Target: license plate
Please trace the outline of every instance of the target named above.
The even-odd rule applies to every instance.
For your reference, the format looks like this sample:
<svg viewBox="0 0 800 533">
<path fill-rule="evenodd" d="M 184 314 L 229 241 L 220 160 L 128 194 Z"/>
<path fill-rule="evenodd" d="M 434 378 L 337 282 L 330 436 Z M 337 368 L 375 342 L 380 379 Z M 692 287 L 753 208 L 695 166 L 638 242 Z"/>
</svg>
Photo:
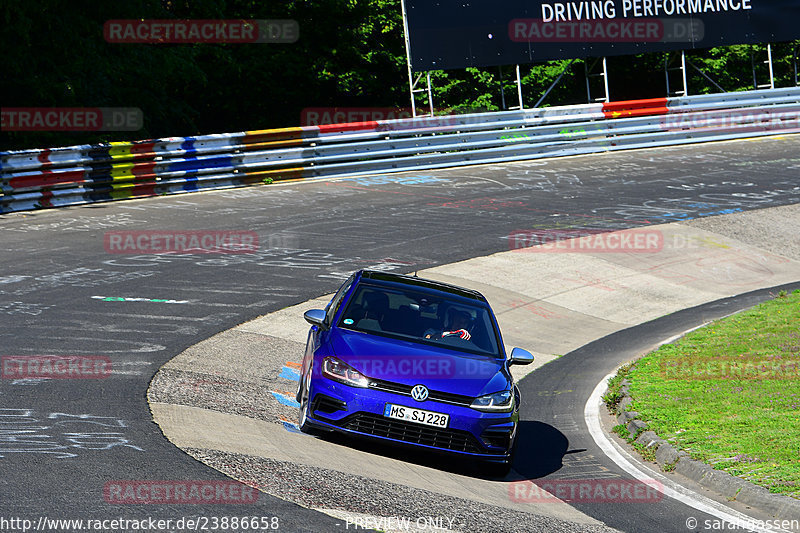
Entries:
<svg viewBox="0 0 800 533">
<path fill-rule="evenodd" d="M 449 422 L 449 415 L 410 407 L 392 404 L 385 404 L 384 417 L 396 419 L 437 427 L 446 428 Z"/>
</svg>

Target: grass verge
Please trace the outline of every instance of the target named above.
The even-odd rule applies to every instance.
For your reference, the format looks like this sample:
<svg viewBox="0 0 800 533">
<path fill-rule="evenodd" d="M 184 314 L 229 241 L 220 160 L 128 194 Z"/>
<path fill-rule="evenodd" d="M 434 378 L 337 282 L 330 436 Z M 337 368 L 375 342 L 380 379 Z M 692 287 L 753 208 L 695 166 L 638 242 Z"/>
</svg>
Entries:
<svg viewBox="0 0 800 533">
<path fill-rule="evenodd" d="M 633 402 L 629 409 L 637 412 L 655 433 L 696 459 L 767 488 L 772 492 L 800 498 L 800 290 L 790 294 L 783 293 L 770 301 L 692 332 L 673 344 L 667 345 L 644 357 L 612 379 L 605 400 L 611 407 L 621 400 L 620 384 L 626 378 Z"/>
</svg>

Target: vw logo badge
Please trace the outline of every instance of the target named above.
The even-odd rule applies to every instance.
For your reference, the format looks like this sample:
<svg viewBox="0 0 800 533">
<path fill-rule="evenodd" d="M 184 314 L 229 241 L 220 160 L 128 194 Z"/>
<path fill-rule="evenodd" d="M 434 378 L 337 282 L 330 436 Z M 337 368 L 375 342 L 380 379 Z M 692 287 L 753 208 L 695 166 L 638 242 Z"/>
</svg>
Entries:
<svg viewBox="0 0 800 533">
<path fill-rule="evenodd" d="M 417 401 L 421 402 L 426 400 L 429 396 L 429 392 L 427 388 L 423 385 L 417 385 L 412 388 L 411 392 L 411 396 Z"/>
</svg>

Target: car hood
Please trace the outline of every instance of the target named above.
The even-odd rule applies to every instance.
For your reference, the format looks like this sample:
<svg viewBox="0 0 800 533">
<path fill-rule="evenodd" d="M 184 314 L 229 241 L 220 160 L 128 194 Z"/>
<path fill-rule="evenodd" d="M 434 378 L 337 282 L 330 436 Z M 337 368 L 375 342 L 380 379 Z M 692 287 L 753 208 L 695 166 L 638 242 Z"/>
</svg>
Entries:
<svg viewBox="0 0 800 533">
<path fill-rule="evenodd" d="M 474 397 L 509 389 L 511 380 L 503 360 L 444 348 L 335 328 L 331 331 L 330 345 L 335 356 L 369 378 L 378 379 L 410 386 L 421 384 L 432 390 Z"/>
</svg>

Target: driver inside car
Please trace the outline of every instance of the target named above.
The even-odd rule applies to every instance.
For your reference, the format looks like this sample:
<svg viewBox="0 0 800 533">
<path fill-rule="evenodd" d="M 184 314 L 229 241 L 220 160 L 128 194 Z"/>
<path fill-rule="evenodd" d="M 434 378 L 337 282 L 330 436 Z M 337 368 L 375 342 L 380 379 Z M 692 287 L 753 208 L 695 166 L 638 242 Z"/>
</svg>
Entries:
<svg viewBox="0 0 800 533">
<path fill-rule="evenodd" d="M 426 330 L 423 338 L 430 339 L 440 339 L 451 336 L 455 336 L 468 341 L 472 337 L 467 329 L 470 324 L 470 316 L 467 312 L 456 309 L 450 309 L 447 314 L 448 320 L 445 321 L 444 327 L 442 331 L 431 329 Z"/>
</svg>

